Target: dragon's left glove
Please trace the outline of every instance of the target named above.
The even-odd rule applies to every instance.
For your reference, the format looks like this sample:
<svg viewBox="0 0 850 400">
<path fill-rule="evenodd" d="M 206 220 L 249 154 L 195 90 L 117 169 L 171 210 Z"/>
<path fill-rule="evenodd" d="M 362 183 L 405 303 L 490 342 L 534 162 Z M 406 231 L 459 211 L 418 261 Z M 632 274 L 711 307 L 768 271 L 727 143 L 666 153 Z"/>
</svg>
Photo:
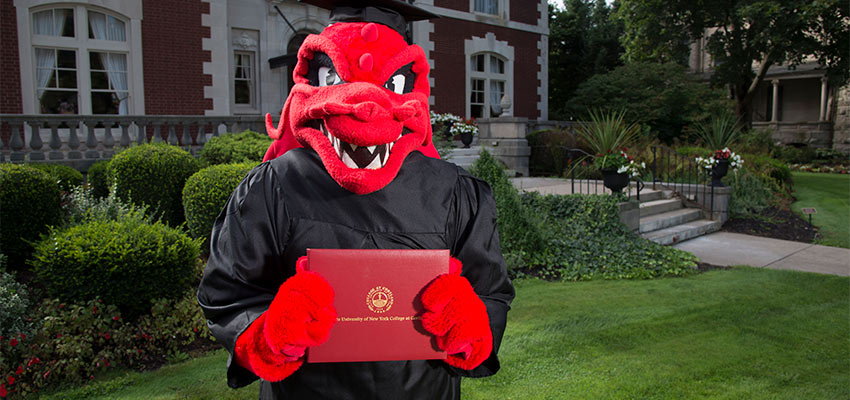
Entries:
<svg viewBox="0 0 850 400">
<path fill-rule="evenodd" d="M 493 339 L 485 304 L 474 291 L 468 280 L 460 275 L 461 265 L 459 260 L 451 258 L 452 267 L 450 273 L 438 276 L 424 291 L 421 298 L 425 311 L 422 318 L 424 328 L 435 336 L 438 347 L 448 353 L 446 361 L 449 365 L 466 370 L 474 369 L 489 357 L 493 348 Z"/>
</svg>

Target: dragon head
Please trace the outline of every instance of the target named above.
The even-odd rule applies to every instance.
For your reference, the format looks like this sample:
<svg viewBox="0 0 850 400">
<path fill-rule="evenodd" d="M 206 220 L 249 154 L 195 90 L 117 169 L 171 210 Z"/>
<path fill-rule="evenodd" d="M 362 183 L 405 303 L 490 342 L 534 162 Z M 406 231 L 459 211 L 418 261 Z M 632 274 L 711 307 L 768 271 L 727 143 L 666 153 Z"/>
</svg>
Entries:
<svg viewBox="0 0 850 400">
<path fill-rule="evenodd" d="M 430 67 L 422 49 L 415 45 L 408 45 L 400 33 L 386 25 L 369 22 L 340 22 L 327 27 L 321 34 L 308 36 L 299 50 L 293 78 L 295 83 L 284 106 L 278 128 L 273 127 L 269 114 L 265 118 L 269 135 L 276 140 L 266 155 L 265 160 L 277 157 L 291 148 L 301 146 L 311 148 L 319 155 L 326 170 L 341 187 L 358 194 L 366 194 L 381 189 L 393 180 L 410 152 L 418 150 L 432 157 L 438 157 L 432 143 L 428 100 L 430 93 L 428 74 Z"/>
</svg>

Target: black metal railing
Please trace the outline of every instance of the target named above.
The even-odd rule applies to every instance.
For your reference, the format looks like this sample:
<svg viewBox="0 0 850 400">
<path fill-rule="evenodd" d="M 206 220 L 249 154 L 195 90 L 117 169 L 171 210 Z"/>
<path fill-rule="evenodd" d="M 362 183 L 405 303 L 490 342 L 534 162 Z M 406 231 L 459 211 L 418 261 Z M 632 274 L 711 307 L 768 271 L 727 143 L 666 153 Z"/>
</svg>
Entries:
<svg viewBox="0 0 850 400">
<path fill-rule="evenodd" d="M 602 173 L 593 164 L 593 155 L 581 149 L 567 146 L 553 146 L 532 146 L 532 158 L 536 158 L 531 164 L 538 167 L 532 171 L 532 175 L 554 175 L 569 181 L 571 194 L 612 194 L 613 192 L 604 186 Z M 641 190 L 645 187 L 640 178 L 630 178 L 630 182 L 622 193 L 629 198 L 634 197 L 639 203 Z"/>
<path fill-rule="evenodd" d="M 687 206 L 700 208 L 706 213 L 709 219 L 714 219 L 718 217 L 717 213 L 726 213 L 725 208 L 716 207 L 715 201 L 716 195 L 716 187 L 712 182 L 710 174 L 711 170 L 697 163 L 694 157 L 680 154 L 665 146 L 658 145 L 651 146 L 652 160 L 648 167 L 652 177 L 652 190 L 669 190 L 682 199 Z"/>
</svg>

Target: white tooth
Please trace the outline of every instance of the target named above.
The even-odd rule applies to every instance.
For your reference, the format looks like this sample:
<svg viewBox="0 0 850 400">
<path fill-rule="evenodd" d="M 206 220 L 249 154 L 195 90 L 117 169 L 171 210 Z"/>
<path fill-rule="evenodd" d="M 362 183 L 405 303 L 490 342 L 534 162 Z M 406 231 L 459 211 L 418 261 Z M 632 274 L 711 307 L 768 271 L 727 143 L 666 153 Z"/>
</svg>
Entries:
<svg viewBox="0 0 850 400">
<path fill-rule="evenodd" d="M 358 146 L 354 144 L 350 144 L 352 151 L 353 152 L 357 150 L 359 146 Z"/>
<path fill-rule="evenodd" d="M 348 154 L 347 152 L 344 152 L 342 157 L 341 159 L 344 164 L 350 168 L 357 169 L 359 168 L 355 162 L 351 158 Z"/>
<path fill-rule="evenodd" d="M 382 168 L 386 164 L 389 158 L 389 155 L 392 143 L 390 145 L 386 147 L 385 154 L 383 158 L 382 158 L 383 160 L 381 164 Z"/>
<path fill-rule="evenodd" d="M 400 139 L 401 139 L 402 135 L 403 134 L 399 134 L 399 135 L 396 139 L 396 141 Z"/>
<path fill-rule="evenodd" d="M 368 146 L 367 148 L 370 153 L 374 153 L 376 146 L 372 145 L 374 146 Z"/>
<path fill-rule="evenodd" d="M 364 168 L 369 169 L 378 169 L 382 167 L 381 162 L 379 157 L 375 157 L 369 165 Z"/>
</svg>

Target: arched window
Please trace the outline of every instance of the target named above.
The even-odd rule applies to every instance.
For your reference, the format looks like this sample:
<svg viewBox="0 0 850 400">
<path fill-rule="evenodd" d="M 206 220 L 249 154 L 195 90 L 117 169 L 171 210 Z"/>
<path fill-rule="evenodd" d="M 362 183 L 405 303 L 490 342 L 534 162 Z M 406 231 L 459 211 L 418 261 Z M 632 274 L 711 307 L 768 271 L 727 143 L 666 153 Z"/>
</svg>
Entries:
<svg viewBox="0 0 850 400">
<path fill-rule="evenodd" d="M 506 85 L 508 78 L 506 66 L 507 60 L 494 53 L 478 53 L 472 55 L 470 59 L 470 96 L 469 100 L 470 116 L 474 118 L 487 118 L 499 116 L 502 112 L 500 105 L 501 99 L 506 93 Z"/>
<path fill-rule="evenodd" d="M 100 9 L 89 8 L 82 5 L 63 5 L 51 8 L 34 8 L 31 12 L 32 77 L 36 112 L 47 114 L 106 114 L 129 115 L 132 87 L 129 77 L 131 62 L 127 19 Z"/>
</svg>

